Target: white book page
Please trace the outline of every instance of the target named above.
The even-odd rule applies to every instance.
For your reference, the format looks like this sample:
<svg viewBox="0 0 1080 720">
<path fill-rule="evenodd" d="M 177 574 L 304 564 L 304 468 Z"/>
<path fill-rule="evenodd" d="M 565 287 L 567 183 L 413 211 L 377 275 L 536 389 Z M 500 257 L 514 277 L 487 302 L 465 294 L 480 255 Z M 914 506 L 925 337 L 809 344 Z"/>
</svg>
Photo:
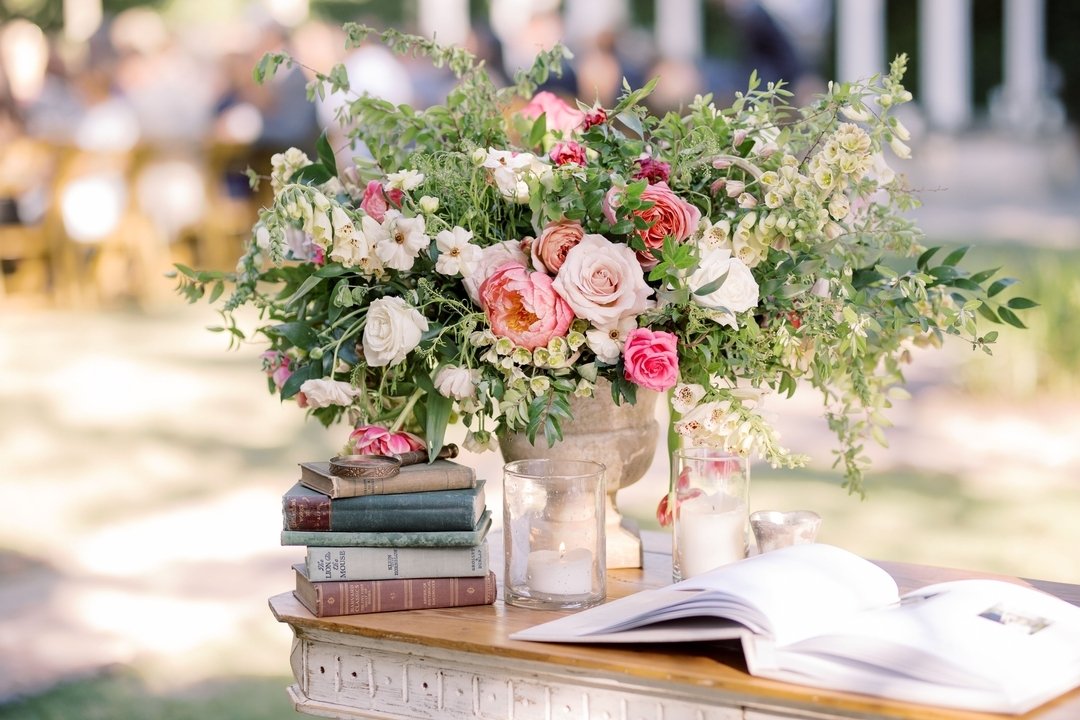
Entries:
<svg viewBox="0 0 1080 720">
<path fill-rule="evenodd" d="M 890 608 L 859 614 L 830 633 L 782 648 L 778 655 L 803 655 L 799 670 L 809 672 L 817 660 L 875 667 L 878 683 L 896 684 L 901 673 L 939 687 L 939 695 L 949 695 L 948 686 L 981 689 L 999 695 L 1008 706 L 1025 707 L 1034 699 L 1044 699 L 1080 684 L 1080 608 L 1042 592 L 1014 584 L 990 580 L 963 580 L 929 586 L 907 595 L 901 603 Z"/>
<path fill-rule="evenodd" d="M 778 647 L 827 631 L 857 612 L 890 605 L 898 602 L 898 589 L 892 577 L 878 566 L 845 550 L 830 545 L 814 543 L 775 550 L 725 566 L 675 584 L 673 588 L 691 590 L 710 590 L 717 594 L 735 598 L 745 610 L 741 616 L 766 618 L 768 632 L 758 633 L 771 638 Z"/>
<path fill-rule="evenodd" d="M 694 617 L 720 618 L 730 622 L 717 621 L 711 634 L 703 629 L 709 623 L 695 623 L 696 633 L 671 624 L 636 633 L 632 641 L 680 641 L 688 639 L 707 640 L 737 637 L 746 633 L 736 623 L 756 634 L 775 639 L 780 644 L 824 632 L 855 611 L 898 602 L 897 586 L 890 576 L 872 563 L 833 546 L 814 544 L 786 548 L 737 562 L 667 587 L 638 593 L 510 635 L 511 639 L 562 642 L 617 642 L 621 639 L 609 636 L 654 623 Z"/>
</svg>

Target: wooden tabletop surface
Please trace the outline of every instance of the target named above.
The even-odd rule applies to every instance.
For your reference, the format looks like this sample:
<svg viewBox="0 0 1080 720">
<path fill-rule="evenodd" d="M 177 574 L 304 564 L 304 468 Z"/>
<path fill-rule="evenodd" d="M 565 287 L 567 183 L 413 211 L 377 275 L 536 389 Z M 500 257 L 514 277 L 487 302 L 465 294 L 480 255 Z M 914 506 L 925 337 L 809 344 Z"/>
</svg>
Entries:
<svg viewBox="0 0 1080 720">
<path fill-rule="evenodd" d="M 624 676 L 630 681 L 684 684 L 754 697 L 764 702 L 784 702 L 846 712 L 910 720 L 987 720 L 1004 716 L 920 706 L 884 699 L 803 687 L 749 676 L 737 645 L 703 643 L 639 645 L 633 648 L 510 641 L 509 634 L 561 616 L 562 612 L 525 609 L 505 605 L 502 601 L 486 606 L 315 618 L 288 591 L 270 598 L 270 607 L 278 620 L 299 628 L 309 628 L 441 648 L 453 651 L 547 663 L 598 674 Z M 972 577 L 992 577 L 1034 586 L 1080 606 L 1080 586 L 894 562 L 877 563 L 895 578 L 902 593 L 936 582 Z M 670 557 L 646 552 L 644 569 L 608 571 L 608 599 L 612 599 L 670 583 Z M 1020 717 L 1042 720 L 1077 720 L 1080 716 L 1080 688 Z"/>
</svg>

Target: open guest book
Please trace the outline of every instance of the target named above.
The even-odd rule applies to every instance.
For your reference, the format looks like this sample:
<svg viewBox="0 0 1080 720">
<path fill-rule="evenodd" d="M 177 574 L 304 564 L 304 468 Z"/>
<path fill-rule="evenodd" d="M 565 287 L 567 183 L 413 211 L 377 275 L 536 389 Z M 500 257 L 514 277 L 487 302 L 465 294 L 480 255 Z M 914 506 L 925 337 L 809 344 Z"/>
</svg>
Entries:
<svg viewBox="0 0 1080 720">
<path fill-rule="evenodd" d="M 1001 713 L 1024 713 L 1080 684 L 1080 608 L 1027 586 L 996 580 L 971 579 L 934 584 L 901 596 L 893 578 L 878 566 L 847 551 L 825 544 L 808 544 L 768 552 L 674 584 L 618 599 L 511 635 L 514 640 L 587 643 L 631 643 L 739 640 L 751 675 L 800 684 L 938 706 Z"/>
</svg>

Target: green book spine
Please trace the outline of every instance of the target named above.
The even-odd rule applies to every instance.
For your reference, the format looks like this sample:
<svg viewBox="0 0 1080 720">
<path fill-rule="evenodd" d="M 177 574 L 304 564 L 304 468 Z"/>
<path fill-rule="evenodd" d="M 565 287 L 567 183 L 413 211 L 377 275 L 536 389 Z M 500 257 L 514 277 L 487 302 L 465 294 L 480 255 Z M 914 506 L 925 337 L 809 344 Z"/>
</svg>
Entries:
<svg viewBox="0 0 1080 720">
<path fill-rule="evenodd" d="M 491 510 L 485 510 L 480 520 L 472 530 L 436 531 L 395 531 L 349 532 L 282 530 L 281 535 L 281 544 L 286 546 L 301 545 L 316 547 L 464 547 L 480 545 L 491 526 Z"/>
<path fill-rule="evenodd" d="M 361 531 L 426 531 L 473 530 L 485 508 L 484 484 L 482 480 L 474 488 L 427 492 L 363 496 L 334 499 L 297 483 L 282 498 L 283 530 L 336 531 L 340 532 Z"/>
</svg>

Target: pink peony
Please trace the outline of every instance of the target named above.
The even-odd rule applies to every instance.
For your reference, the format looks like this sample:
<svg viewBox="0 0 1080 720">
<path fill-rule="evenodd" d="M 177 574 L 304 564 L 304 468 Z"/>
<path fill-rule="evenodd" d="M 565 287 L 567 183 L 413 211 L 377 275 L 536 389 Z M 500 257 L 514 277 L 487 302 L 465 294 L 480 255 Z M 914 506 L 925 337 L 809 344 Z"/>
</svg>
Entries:
<svg viewBox="0 0 1080 720">
<path fill-rule="evenodd" d="M 350 434 L 346 447 L 350 454 L 389 455 L 424 449 L 426 445 L 422 439 L 411 433 L 401 431 L 397 432 L 392 432 L 383 427 L 375 425 L 363 425 L 358 427 Z"/>
<path fill-rule="evenodd" d="M 656 265 L 658 260 L 648 250 L 662 248 L 665 237 L 671 236 L 676 242 L 682 242 L 689 238 L 696 228 L 701 217 L 700 210 L 677 196 L 668 186 L 666 182 L 660 182 L 647 186 L 641 196 L 641 200 L 652 203 L 651 207 L 634 211 L 634 214 L 648 222 L 648 227 L 637 232 L 645 244 L 646 250 L 638 253 L 638 257 L 643 267 L 650 268 Z"/>
<path fill-rule="evenodd" d="M 581 126 L 585 118 L 585 114 L 572 107 L 553 93 L 547 91 L 543 91 L 536 94 L 526 106 L 520 111 L 522 116 L 534 120 L 546 113 L 546 126 L 548 130 L 559 131 L 566 135 Z"/>
<path fill-rule="evenodd" d="M 651 184 L 668 181 L 670 174 L 670 164 L 666 162 L 658 160 L 649 156 L 643 156 L 637 160 L 637 164 L 638 168 L 633 175 L 633 179 L 645 179 Z"/>
<path fill-rule="evenodd" d="M 568 251 L 580 242 L 584 234 L 584 229 L 578 221 L 562 220 L 547 224 L 536 240 L 529 243 L 529 251 L 534 269 L 554 274 L 562 267 Z"/>
<path fill-rule="evenodd" d="M 560 166 L 571 163 L 584 166 L 586 163 L 586 154 L 584 146 L 574 141 L 565 141 L 556 143 L 549 152 L 549 157 L 554 165 Z"/>
<path fill-rule="evenodd" d="M 628 333 L 623 351 L 624 375 L 626 379 L 642 387 L 657 391 L 665 391 L 675 386 L 678 380 L 677 336 L 672 333 L 663 331 L 653 331 L 646 328 L 637 328 Z"/>
<path fill-rule="evenodd" d="M 541 272 L 529 272 L 523 264 L 518 262 L 509 262 L 499 268 L 486 279 L 480 287 L 480 305 L 484 310 L 495 335 L 508 338 L 515 344 L 530 350 L 547 345 L 552 337 L 565 336 L 574 317 L 573 312 L 565 300 L 556 293 L 552 286 L 553 279 Z"/>
<path fill-rule="evenodd" d="M 386 212 L 391 208 L 400 208 L 403 197 L 403 191 L 395 188 L 385 192 L 381 181 L 373 180 L 367 184 L 360 206 L 368 215 L 380 223 L 384 222 Z"/>
</svg>

